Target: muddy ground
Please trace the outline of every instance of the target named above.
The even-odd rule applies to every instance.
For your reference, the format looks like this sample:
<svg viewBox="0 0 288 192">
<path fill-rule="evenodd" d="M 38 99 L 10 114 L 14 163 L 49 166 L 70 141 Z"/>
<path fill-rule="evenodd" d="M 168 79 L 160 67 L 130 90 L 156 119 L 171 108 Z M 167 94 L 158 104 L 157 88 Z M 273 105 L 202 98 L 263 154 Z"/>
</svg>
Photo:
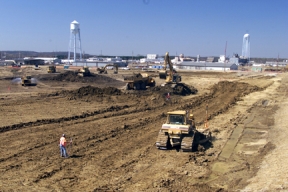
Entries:
<svg viewBox="0 0 288 192">
<path fill-rule="evenodd" d="M 160 85 L 165 82 L 159 79 L 156 73 L 149 73 L 156 78 L 156 87 L 140 91 L 124 90 L 123 76 L 138 71 L 121 71 L 116 76 L 111 72 L 106 75 L 94 74 L 90 77 L 78 77 L 75 72 L 58 69 L 58 73 L 48 75 L 46 70 L 0 68 L 0 113 L 1 117 L 0 136 L 0 191 L 137 191 L 226 191 L 253 190 L 253 186 L 249 188 L 252 178 L 256 176 L 263 159 L 275 149 L 275 144 L 268 134 L 275 129 L 275 114 L 282 104 L 277 98 L 281 97 L 282 91 L 287 89 L 287 75 L 266 73 L 253 74 L 248 72 L 210 72 L 180 71 L 185 88 L 165 88 Z M 158 150 L 155 146 L 158 132 L 165 119 L 165 113 L 174 110 L 192 110 L 199 130 L 204 127 L 206 105 L 208 105 L 209 128 L 213 137 L 212 142 L 204 145 L 205 150 L 188 153 L 179 152 L 175 149 L 171 150 Z M 25 74 L 30 74 L 38 80 L 38 86 L 26 87 L 10 82 L 12 80 Z M 68 140 L 74 142 L 68 147 L 69 159 L 61 158 L 58 145 L 61 134 L 66 133 Z M 171 93 L 171 101 L 166 101 L 165 96 L 167 92 Z"/>
</svg>

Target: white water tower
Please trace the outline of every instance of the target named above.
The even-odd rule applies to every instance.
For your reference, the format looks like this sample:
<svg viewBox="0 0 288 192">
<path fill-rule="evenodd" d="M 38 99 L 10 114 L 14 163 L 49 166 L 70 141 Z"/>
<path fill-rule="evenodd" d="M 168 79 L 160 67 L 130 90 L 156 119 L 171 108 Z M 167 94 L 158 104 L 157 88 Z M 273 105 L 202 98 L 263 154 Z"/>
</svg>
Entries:
<svg viewBox="0 0 288 192">
<path fill-rule="evenodd" d="M 242 57 L 248 59 L 250 59 L 250 36 L 249 34 L 245 34 L 243 37 L 242 53 Z"/>
<path fill-rule="evenodd" d="M 80 29 L 80 25 L 75 19 L 70 25 L 70 40 L 69 47 L 68 60 L 70 60 L 70 54 L 72 49 L 74 54 L 74 62 L 76 62 L 77 51 L 79 51 L 80 58 L 79 59 L 81 62 L 82 58 L 82 50 L 81 46 Z M 77 47 L 77 43 L 78 41 L 78 45 Z"/>
</svg>

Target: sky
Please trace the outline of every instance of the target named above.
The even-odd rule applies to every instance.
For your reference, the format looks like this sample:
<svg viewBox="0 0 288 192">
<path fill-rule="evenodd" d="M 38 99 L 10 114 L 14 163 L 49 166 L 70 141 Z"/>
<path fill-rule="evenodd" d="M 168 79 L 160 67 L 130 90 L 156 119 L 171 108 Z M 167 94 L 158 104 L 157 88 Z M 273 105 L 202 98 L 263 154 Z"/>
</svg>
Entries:
<svg viewBox="0 0 288 192">
<path fill-rule="evenodd" d="M 288 0 L 0 0 L 0 21 L 1 25 L 0 40 L 0 51 L 34 51 L 39 52 L 68 51 L 70 39 L 70 23 L 75 20 L 80 23 L 80 31 L 82 51 L 92 55 L 100 55 L 131 56 L 151 54 L 164 55 L 168 51 L 170 55 L 181 54 L 188 56 L 215 56 L 224 55 L 227 41 L 226 56 L 231 56 L 235 53 L 241 55 L 243 37 L 245 33 L 250 34 L 250 41 L 251 57 L 263 57 L 268 58 L 273 57 L 288 58 Z"/>
</svg>

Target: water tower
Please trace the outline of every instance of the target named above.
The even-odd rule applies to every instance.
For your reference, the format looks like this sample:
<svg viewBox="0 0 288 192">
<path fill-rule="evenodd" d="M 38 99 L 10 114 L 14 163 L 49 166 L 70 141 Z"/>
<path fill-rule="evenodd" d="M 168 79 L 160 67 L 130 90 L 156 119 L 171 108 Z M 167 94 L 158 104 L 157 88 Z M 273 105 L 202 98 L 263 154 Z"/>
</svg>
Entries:
<svg viewBox="0 0 288 192">
<path fill-rule="evenodd" d="M 245 34 L 243 37 L 242 53 L 242 57 L 249 60 L 250 58 L 250 36 L 249 34 Z"/>
<path fill-rule="evenodd" d="M 80 25 L 75 19 L 70 25 L 70 40 L 69 47 L 68 60 L 70 60 L 70 56 L 71 50 L 73 50 L 74 56 L 74 62 L 76 62 L 77 51 L 79 51 L 80 58 L 79 59 L 81 62 L 82 58 L 82 51 L 81 47 L 80 30 Z M 78 42 L 78 47 L 77 45 Z"/>
</svg>

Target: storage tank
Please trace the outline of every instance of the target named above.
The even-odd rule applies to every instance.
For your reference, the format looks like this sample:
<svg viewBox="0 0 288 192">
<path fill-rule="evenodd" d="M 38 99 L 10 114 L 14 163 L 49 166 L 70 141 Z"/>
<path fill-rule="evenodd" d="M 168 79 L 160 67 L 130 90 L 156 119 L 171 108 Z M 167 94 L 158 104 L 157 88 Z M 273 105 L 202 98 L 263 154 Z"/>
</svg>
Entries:
<svg viewBox="0 0 288 192">
<path fill-rule="evenodd" d="M 72 23 L 71 21 L 70 28 L 72 33 L 77 34 L 80 28 L 79 25 L 80 25 L 75 19 Z"/>
</svg>

